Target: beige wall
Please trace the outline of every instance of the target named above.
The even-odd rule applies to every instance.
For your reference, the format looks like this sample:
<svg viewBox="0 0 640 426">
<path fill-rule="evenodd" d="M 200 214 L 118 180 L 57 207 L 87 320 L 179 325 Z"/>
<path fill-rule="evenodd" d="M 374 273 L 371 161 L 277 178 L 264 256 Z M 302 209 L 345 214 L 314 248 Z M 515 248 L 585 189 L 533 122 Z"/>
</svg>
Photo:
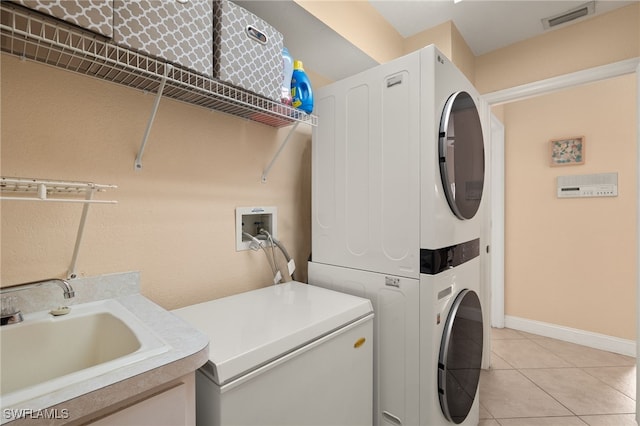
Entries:
<svg viewBox="0 0 640 426">
<path fill-rule="evenodd" d="M 422 48 L 431 44 L 435 44 L 441 52 L 447 56 L 466 76 L 469 80 L 473 82 L 475 78 L 475 57 L 464 39 L 455 25 L 452 21 L 448 21 L 442 24 L 414 35 L 405 39 L 403 53 L 407 54 Z"/>
<path fill-rule="evenodd" d="M 635 74 L 506 105 L 504 111 L 506 147 L 505 153 L 506 228 L 505 314 L 627 339 L 635 340 L 636 285 L 636 133 L 634 128 L 636 109 Z M 614 198 L 561 199 L 556 198 L 556 178 L 560 176 L 617 172 L 619 196 Z M 584 136 L 586 141 L 586 161 L 584 165 L 559 167 L 549 167 L 549 140 L 572 136 Z"/>
<path fill-rule="evenodd" d="M 450 60 L 452 55 L 452 33 L 453 21 L 447 21 L 447 22 L 421 32 L 405 39 L 404 41 L 403 54 L 407 54 L 420 49 L 431 44 L 435 44 L 441 52 L 445 54 Z"/>
<path fill-rule="evenodd" d="M 98 196 L 102 199 L 116 199 L 119 205 L 91 205 L 77 270 L 83 276 L 135 270 L 141 271 L 142 293 L 166 308 L 173 308 L 267 285 L 271 274 L 263 252 L 235 252 L 235 206 L 278 206 L 278 236 L 295 259 L 301 279 L 306 280 L 306 262 L 310 249 L 310 131 L 307 127 L 295 135 L 273 168 L 266 184 L 260 182 L 261 174 L 287 132 L 166 99 L 162 100 L 143 160 L 143 171 L 135 172 L 133 164 L 155 97 L 141 92 L 14 58 L 3 54 L 1 68 L 1 175 L 87 181 L 118 185 L 118 189 Z M 82 207 L 78 205 L 3 201 L 1 205 L 1 248 L 0 281 L 3 286 L 50 277 L 64 277 L 70 261 Z"/>
<path fill-rule="evenodd" d="M 452 24 L 452 49 L 451 60 L 466 76 L 471 82 L 475 82 L 475 56 L 459 31 L 456 26 Z"/>
</svg>

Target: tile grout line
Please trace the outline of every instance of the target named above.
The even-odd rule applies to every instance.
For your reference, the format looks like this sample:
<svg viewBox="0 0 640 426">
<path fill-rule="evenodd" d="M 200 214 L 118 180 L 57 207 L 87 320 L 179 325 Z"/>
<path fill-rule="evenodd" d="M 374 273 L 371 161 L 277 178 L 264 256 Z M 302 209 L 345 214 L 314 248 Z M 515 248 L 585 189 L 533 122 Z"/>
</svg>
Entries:
<svg viewBox="0 0 640 426">
<path fill-rule="evenodd" d="M 539 389 L 560 405 L 565 408 L 568 412 L 572 413 L 573 416 L 565 416 L 568 417 L 578 417 L 578 414 L 574 412 L 568 407 L 556 398 L 535 382 L 523 372 L 521 368 L 517 368 L 516 371 L 520 374 L 536 387 Z M 567 368 L 571 368 L 569 367 L 564 367 Z"/>
<path fill-rule="evenodd" d="M 605 382 L 600 378 L 586 371 L 587 368 L 605 368 L 626 367 L 619 365 L 609 365 L 587 366 L 581 366 L 576 364 L 566 357 L 550 348 L 546 348 L 535 340 L 542 340 L 544 339 L 532 338 L 528 338 L 531 342 L 535 344 L 539 347 L 545 350 L 550 352 L 564 361 L 574 366 L 575 367 L 556 367 L 559 368 L 575 368 L 595 379 L 601 383 L 604 386 L 620 394 L 630 398 L 634 401 L 637 399 L 628 395 L 623 391 Z M 620 413 L 602 413 L 602 415 L 607 415 L 618 414 Z M 580 416 L 579 414 L 575 414 L 576 416 Z M 552 339 L 551 337 L 546 339 Z M 545 393 L 549 393 L 545 391 Z M 572 412 L 574 411 L 568 410 Z M 569 409 L 568 407 L 565 408 Z"/>
<path fill-rule="evenodd" d="M 628 395 L 626 391 L 606 382 L 601 378 L 586 370 L 590 368 L 617 368 L 634 367 L 629 365 L 611 365 L 581 366 L 567 358 L 567 354 L 562 354 L 558 353 L 551 348 L 548 348 L 536 341 L 537 339 L 522 334 L 515 330 L 518 335 L 517 337 L 495 338 L 491 336 L 492 342 L 498 340 L 524 340 L 529 341 L 542 350 L 547 351 L 569 365 L 565 367 L 550 367 L 528 368 L 521 368 L 517 367 L 499 355 L 492 351 L 492 356 L 498 356 L 508 366 L 561 406 L 567 410 L 572 415 L 555 416 L 514 417 L 513 419 L 536 418 L 550 418 L 557 417 L 576 418 L 580 424 L 589 425 L 582 417 L 597 416 L 613 416 L 633 414 L 636 413 L 612 413 L 590 414 L 581 415 L 576 413 L 571 409 L 535 382 L 523 372 L 527 370 L 545 369 L 550 370 L 556 369 L 561 370 L 566 370 L 571 369 L 576 370 L 594 379 L 607 388 L 623 396 L 635 401 L 635 398 Z M 483 418 L 482 421 L 494 421 L 500 425 L 504 424 L 499 420 L 507 420 L 512 418 L 498 418 L 484 405 L 480 402 L 484 411 L 492 417 L 488 418 Z M 486 371 L 497 370 L 490 368 Z M 501 370 L 509 370 L 507 369 L 498 369 Z"/>
</svg>

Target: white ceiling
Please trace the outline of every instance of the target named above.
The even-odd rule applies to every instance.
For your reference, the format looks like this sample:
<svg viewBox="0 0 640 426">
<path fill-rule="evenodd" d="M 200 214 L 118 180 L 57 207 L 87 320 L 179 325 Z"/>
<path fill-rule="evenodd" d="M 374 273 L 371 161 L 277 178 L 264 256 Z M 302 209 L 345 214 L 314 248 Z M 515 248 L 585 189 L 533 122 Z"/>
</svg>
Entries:
<svg viewBox="0 0 640 426">
<path fill-rule="evenodd" d="M 589 0 L 511 0 L 507 1 L 463 0 L 456 2 L 452 0 L 369 0 L 370 4 L 379 11 L 386 20 L 405 38 L 411 36 L 447 21 L 452 20 L 473 52 L 477 56 L 541 34 L 545 32 L 541 19 L 561 14 L 585 4 Z M 595 4 L 595 13 L 592 17 L 634 3 L 634 1 L 598 0 Z M 570 25 L 590 17 L 585 17 L 564 25 Z"/>
<path fill-rule="evenodd" d="M 541 19 L 563 13 L 588 2 L 588 0 L 380 0 L 367 0 L 405 38 L 448 21 L 452 20 L 475 55 L 480 55 L 541 34 L 545 32 Z M 233 0 L 238 4 L 263 19 L 283 34 L 285 43 L 294 58 L 303 60 L 305 67 L 332 80 L 338 80 L 374 66 L 378 63 L 321 22 L 292 0 Z M 640 1 L 596 0 L 595 5 L 595 16 Z M 591 15 L 558 27 L 570 25 L 594 17 Z"/>
</svg>

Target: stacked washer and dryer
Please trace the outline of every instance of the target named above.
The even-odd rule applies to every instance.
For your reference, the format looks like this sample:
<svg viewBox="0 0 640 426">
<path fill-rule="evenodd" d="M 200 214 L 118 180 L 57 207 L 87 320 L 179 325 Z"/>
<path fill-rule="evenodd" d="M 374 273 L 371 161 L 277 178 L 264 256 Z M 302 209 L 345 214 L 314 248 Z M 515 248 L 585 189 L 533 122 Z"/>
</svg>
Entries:
<svg viewBox="0 0 640 426">
<path fill-rule="evenodd" d="M 315 285 L 369 298 L 374 306 L 374 425 L 477 425 L 479 416 L 478 386 L 483 350 L 483 325 L 480 298 L 480 245 L 485 167 L 484 158 L 484 115 L 478 112 L 481 102 L 479 94 L 461 72 L 433 45 L 317 90 L 316 109 L 320 124 L 313 132 L 312 179 L 312 259 L 309 265 L 309 283 Z"/>
</svg>

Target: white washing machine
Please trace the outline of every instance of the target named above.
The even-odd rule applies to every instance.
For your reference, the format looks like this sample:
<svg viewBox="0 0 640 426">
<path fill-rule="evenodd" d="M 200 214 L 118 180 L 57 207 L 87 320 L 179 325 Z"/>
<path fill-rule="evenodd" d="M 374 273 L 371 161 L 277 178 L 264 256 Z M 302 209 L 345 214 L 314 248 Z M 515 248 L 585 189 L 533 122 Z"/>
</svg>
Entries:
<svg viewBox="0 0 640 426">
<path fill-rule="evenodd" d="M 172 311 L 177 315 L 209 336 L 209 362 L 196 372 L 196 423 L 200 426 L 261 425 L 372 425 L 373 363 L 373 312 L 370 300 L 296 282 L 289 282 L 190 306 Z"/>
<path fill-rule="evenodd" d="M 479 418 L 478 388 L 483 348 L 483 328 L 482 313 L 479 297 L 479 257 L 477 253 L 480 241 L 476 240 L 433 253 L 446 269 L 436 274 L 423 273 L 418 280 L 332 265 L 310 262 L 308 271 L 310 284 L 370 299 L 374 309 L 374 424 L 387 426 L 410 425 L 433 426 L 459 424 L 466 426 L 477 425 Z"/>
<path fill-rule="evenodd" d="M 435 250 L 421 250 L 422 255 L 420 285 L 420 402 L 420 425 L 445 425 L 450 424 L 477 425 L 479 420 L 479 405 L 478 390 L 484 343 L 483 314 L 480 299 L 480 239 L 475 239 L 460 244 Z"/>
<path fill-rule="evenodd" d="M 461 72 L 432 45 L 421 50 L 319 89 L 316 93 L 319 124 L 313 132 L 312 219 L 312 261 L 309 265 L 309 283 L 370 298 L 374 306 L 375 420 L 379 425 L 475 425 L 479 421 L 477 388 L 482 355 L 482 309 L 480 303 L 480 244 L 485 163 L 483 113 L 486 104 Z"/>
</svg>

